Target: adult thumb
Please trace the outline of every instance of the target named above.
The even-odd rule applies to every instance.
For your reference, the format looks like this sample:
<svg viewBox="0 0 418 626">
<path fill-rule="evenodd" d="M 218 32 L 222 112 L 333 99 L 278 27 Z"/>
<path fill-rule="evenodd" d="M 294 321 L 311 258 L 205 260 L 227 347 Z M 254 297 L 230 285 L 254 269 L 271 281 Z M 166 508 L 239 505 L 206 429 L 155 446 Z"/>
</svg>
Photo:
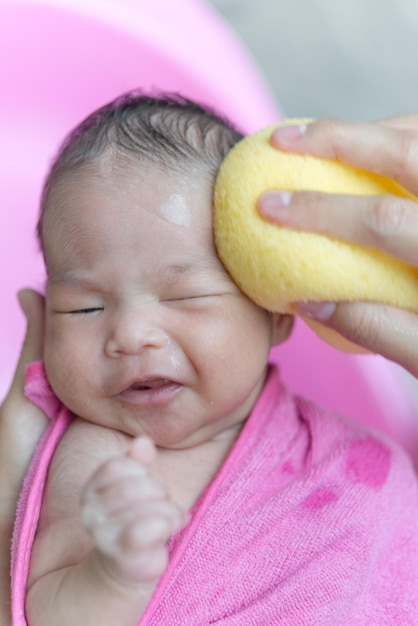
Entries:
<svg viewBox="0 0 418 626">
<path fill-rule="evenodd" d="M 26 367 L 31 362 L 42 359 L 43 353 L 44 319 L 44 297 L 37 292 L 31 289 L 23 289 L 18 294 L 19 303 L 27 322 L 25 337 L 12 384 L 12 389 L 18 389 L 22 394 Z"/>
</svg>

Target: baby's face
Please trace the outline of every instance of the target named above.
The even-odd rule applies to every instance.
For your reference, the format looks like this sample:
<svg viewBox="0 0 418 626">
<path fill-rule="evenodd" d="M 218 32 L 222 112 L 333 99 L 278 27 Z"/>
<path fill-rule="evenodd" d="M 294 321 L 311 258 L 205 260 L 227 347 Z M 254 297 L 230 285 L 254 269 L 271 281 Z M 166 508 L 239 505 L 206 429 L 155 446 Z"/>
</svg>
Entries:
<svg viewBox="0 0 418 626">
<path fill-rule="evenodd" d="M 144 171 L 140 163 L 121 174 L 106 170 L 71 175 L 53 191 L 44 231 L 48 269 L 45 363 L 50 382 L 57 396 L 76 414 L 91 422 L 119 430 L 131 435 L 148 434 L 159 446 L 173 448 L 189 447 L 210 439 L 246 419 L 261 389 L 272 335 L 271 316 L 247 299 L 229 278 L 215 254 L 212 235 L 211 183 L 203 178 L 158 171 L 155 167 Z"/>
</svg>

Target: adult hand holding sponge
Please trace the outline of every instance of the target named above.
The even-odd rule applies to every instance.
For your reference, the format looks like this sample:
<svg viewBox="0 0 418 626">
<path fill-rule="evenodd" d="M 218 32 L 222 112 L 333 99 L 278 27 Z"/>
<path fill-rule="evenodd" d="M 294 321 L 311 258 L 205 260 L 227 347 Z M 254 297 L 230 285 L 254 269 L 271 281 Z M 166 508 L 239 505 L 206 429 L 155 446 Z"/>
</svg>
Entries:
<svg viewBox="0 0 418 626">
<path fill-rule="evenodd" d="M 401 307 L 418 313 L 418 269 L 378 250 L 356 245 L 320 234 L 291 230 L 266 221 L 259 214 L 256 207 L 259 196 L 267 190 L 313 191 L 364 196 L 390 194 L 417 200 L 411 193 L 391 179 L 362 171 L 335 161 L 279 151 L 270 144 L 273 126 L 241 140 L 230 152 L 220 168 L 215 185 L 214 200 L 214 224 L 215 240 L 219 256 L 232 278 L 247 296 L 268 310 L 285 313 L 294 313 L 293 303 L 313 301 L 376 301 Z M 343 349 L 347 348 L 334 331 L 305 320 L 328 342 Z M 301 120 L 287 120 L 287 124 L 301 123 Z"/>
</svg>

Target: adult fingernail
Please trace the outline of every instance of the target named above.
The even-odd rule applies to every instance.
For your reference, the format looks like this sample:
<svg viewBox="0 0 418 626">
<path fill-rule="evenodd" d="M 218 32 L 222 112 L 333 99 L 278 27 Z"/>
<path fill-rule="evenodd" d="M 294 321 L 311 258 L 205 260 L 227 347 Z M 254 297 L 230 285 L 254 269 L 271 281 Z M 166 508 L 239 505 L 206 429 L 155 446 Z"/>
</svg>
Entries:
<svg viewBox="0 0 418 626">
<path fill-rule="evenodd" d="M 295 311 L 302 316 L 305 317 L 322 322 L 326 322 L 330 320 L 334 313 L 336 309 L 336 303 L 332 302 L 308 302 L 306 303 L 298 303 L 294 305 Z"/>
<path fill-rule="evenodd" d="M 268 191 L 261 195 L 258 202 L 258 207 L 261 213 L 266 217 L 273 217 L 278 215 L 276 214 L 282 210 L 287 210 L 287 208 L 290 204 L 292 197 L 292 193 L 287 191 Z"/>
<path fill-rule="evenodd" d="M 278 146 L 292 142 L 302 137 L 305 133 L 307 128 L 307 124 L 297 124 L 295 125 L 291 125 L 281 126 L 275 129 L 272 134 L 271 138 L 273 143 Z"/>
</svg>

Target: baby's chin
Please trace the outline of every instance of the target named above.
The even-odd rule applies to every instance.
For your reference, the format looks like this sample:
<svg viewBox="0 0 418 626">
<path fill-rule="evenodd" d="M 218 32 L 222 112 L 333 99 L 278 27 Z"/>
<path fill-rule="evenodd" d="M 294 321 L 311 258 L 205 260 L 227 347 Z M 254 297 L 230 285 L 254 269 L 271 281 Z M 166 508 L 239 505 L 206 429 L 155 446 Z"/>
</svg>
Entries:
<svg viewBox="0 0 418 626">
<path fill-rule="evenodd" d="M 56 396 L 72 413 L 75 417 L 99 428 L 109 429 L 120 436 L 130 439 L 145 436 L 149 437 L 160 450 L 183 451 L 207 445 L 225 445 L 232 444 L 238 436 L 260 393 L 265 376 L 261 377 L 257 388 L 253 388 L 251 394 L 246 394 L 244 400 L 229 410 L 215 412 L 212 406 L 208 410 L 208 401 L 202 402 L 201 398 L 190 400 L 187 389 L 173 390 L 173 397 L 169 397 L 166 405 L 163 400 L 160 406 L 146 405 L 137 407 L 134 402 L 123 400 L 120 394 L 106 396 L 106 392 L 91 391 L 86 385 L 86 377 L 81 376 L 79 372 L 64 369 L 52 352 L 53 358 L 48 358 L 52 351 L 46 351 L 45 369 L 49 383 Z M 184 414 L 188 414 L 188 420 L 184 419 Z M 185 392 L 185 396 L 180 395 Z"/>
</svg>

